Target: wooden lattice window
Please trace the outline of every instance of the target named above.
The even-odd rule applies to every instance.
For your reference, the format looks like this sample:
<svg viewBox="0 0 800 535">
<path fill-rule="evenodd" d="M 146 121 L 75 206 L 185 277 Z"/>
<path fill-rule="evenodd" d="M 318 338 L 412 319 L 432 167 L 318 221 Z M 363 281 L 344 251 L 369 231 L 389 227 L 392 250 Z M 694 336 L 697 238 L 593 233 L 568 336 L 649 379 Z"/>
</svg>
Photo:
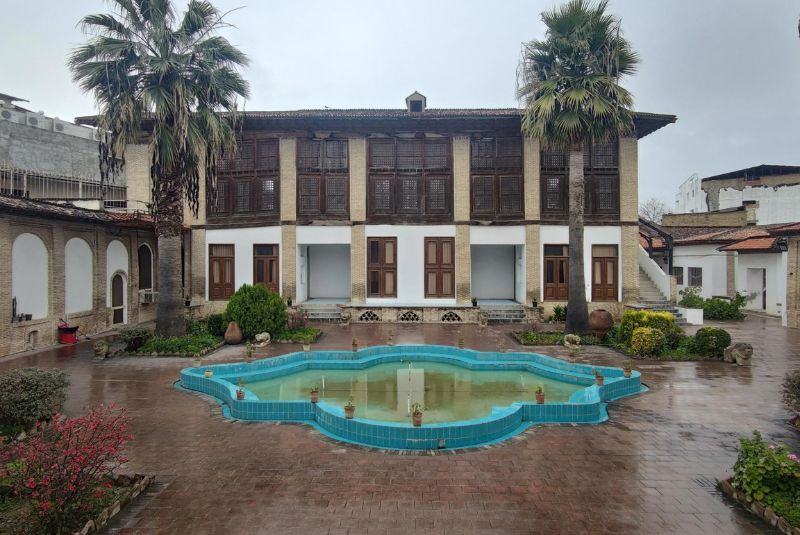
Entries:
<svg viewBox="0 0 800 535">
<path fill-rule="evenodd" d="M 367 275 L 368 297 L 397 297 L 397 241 L 395 237 L 383 237 L 379 238 L 367 238 Z"/>
<path fill-rule="evenodd" d="M 235 247 L 231 244 L 213 244 L 209 246 L 209 296 L 211 300 L 222 300 L 227 299 L 234 293 L 235 289 L 234 269 L 235 267 Z"/>
<path fill-rule="evenodd" d="M 425 238 L 425 263 L 424 267 L 425 285 L 425 297 L 438 298 L 451 298 L 455 296 L 455 253 L 454 238 L 449 237 L 441 238 Z"/>
<path fill-rule="evenodd" d="M 480 138 L 471 140 L 471 207 L 472 217 L 476 219 L 519 218 L 523 217 L 523 195 L 522 175 L 523 161 L 521 136 L 509 138 Z"/>
<path fill-rule="evenodd" d="M 453 204 L 450 138 L 416 138 L 410 139 L 376 138 L 369 140 L 369 154 L 368 159 L 369 171 L 367 209 L 371 218 L 396 215 L 417 220 L 421 217 L 436 220 L 452 220 Z"/>
<path fill-rule="evenodd" d="M 618 250 L 616 245 L 592 245 L 592 301 L 617 301 L 618 293 Z"/>
<path fill-rule="evenodd" d="M 210 217 L 240 216 L 279 218 L 279 163 L 278 140 L 273 138 L 240 139 L 235 152 L 222 155 L 218 163 L 218 172 L 216 192 L 216 201 L 209 212 Z"/>
<path fill-rule="evenodd" d="M 301 139 L 297 140 L 298 198 L 298 215 L 312 218 L 346 218 L 348 214 L 349 180 L 348 153 L 348 141 L 336 139 Z"/>
<path fill-rule="evenodd" d="M 568 296 L 569 266 L 568 245 L 544 245 L 544 300 L 567 300 Z"/>
</svg>

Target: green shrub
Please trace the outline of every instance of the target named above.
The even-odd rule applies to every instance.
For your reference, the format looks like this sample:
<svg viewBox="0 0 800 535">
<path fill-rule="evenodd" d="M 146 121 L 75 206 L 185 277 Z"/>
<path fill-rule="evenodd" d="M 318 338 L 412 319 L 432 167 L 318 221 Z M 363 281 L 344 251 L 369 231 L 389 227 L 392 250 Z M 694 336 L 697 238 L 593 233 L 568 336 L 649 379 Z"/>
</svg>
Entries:
<svg viewBox="0 0 800 535">
<path fill-rule="evenodd" d="M 125 351 L 136 351 L 153 337 L 153 333 L 148 329 L 141 327 L 132 327 L 119 330 L 119 337 L 125 344 Z"/>
<path fill-rule="evenodd" d="M 280 335 L 286 329 L 287 317 L 287 309 L 286 305 L 278 294 L 259 286 L 253 286 L 245 284 L 239 288 L 230 299 L 226 308 L 225 317 L 226 322 L 236 321 L 242 331 L 244 338 L 251 339 L 261 332 L 267 332 L 274 336 Z"/>
<path fill-rule="evenodd" d="M 697 287 L 687 287 L 679 291 L 681 298 L 678 303 L 679 306 L 687 308 L 703 308 L 703 304 L 705 300 L 700 294 L 701 288 Z"/>
<path fill-rule="evenodd" d="M 696 332 L 692 345 L 694 353 L 706 357 L 720 359 L 723 357 L 724 349 L 728 347 L 731 343 L 731 338 L 728 332 L 721 328 L 707 327 L 703 327 Z"/>
<path fill-rule="evenodd" d="M 307 344 L 314 343 L 321 334 L 321 330 L 316 328 L 306 327 L 301 327 L 299 328 L 289 329 L 277 335 L 276 340 Z"/>
<path fill-rule="evenodd" d="M 564 341 L 564 333 L 560 332 L 549 332 L 527 331 L 523 331 L 515 333 L 518 341 L 524 345 L 563 345 Z M 581 345 L 600 345 L 602 341 L 592 335 L 583 335 L 579 337 Z"/>
<path fill-rule="evenodd" d="M 633 332 L 630 345 L 633 353 L 639 356 L 657 356 L 661 354 L 666 344 L 666 338 L 662 331 L 658 329 L 650 327 L 636 327 Z"/>
<path fill-rule="evenodd" d="M 734 469 L 733 486 L 745 493 L 748 499 L 757 501 L 773 510 L 796 527 L 800 526 L 800 464 L 795 456 L 782 446 L 773 446 L 764 441 L 759 433 L 755 431 L 752 439 L 740 438 L 740 449 Z"/>
<path fill-rule="evenodd" d="M 783 399 L 787 407 L 796 414 L 800 415 L 800 370 L 795 370 L 797 371 L 787 373 L 783 385 Z"/>
<path fill-rule="evenodd" d="M 61 411 L 66 397 L 66 388 L 69 383 L 66 375 L 63 371 L 56 369 L 22 368 L 11 370 L 0 374 L 0 426 L 20 430 L 26 430 L 33 426 L 36 422 L 49 419 L 53 414 Z"/>
<path fill-rule="evenodd" d="M 159 353 L 192 354 L 199 353 L 207 349 L 212 348 L 219 344 L 222 339 L 208 333 L 196 333 L 178 337 L 155 337 L 139 348 L 137 352 L 142 353 Z"/>
<path fill-rule="evenodd" d="M 206 320 L 206 329 L 211 335 L 223 337 L 227 326 L 225 320 L 224 314 L 210 314 Z"/>
<path fill-rule="evenodd" d="M 666 341 L 666 347 L 671 348 L 676 348 L 683 331 L 676 325 L 674 316 L 668 312 L 641 310 L 637 311 L 633 310 L 628 310 L 623 315 L 616 333 L 616 339 L 617 343 L 626 346 L 630 346 L 632 336 L 635 329 L 639 327 L 647 327 L 654 328 L 662 332 Z"/>
<path fill-rule="evenodd" d="M 738 300 L 729 300 L 718 298 L 706 299 L 703 305 L 703 315 L 704 319 L 713 320 L 739 320 L 744 317 L 740 310 L 742 306 Z"/>
<path fill-rule="evenodd" d="M 567 306 L 556 305 L 553 310 L 552 321 L 559 322 L 565 322 L 567 314 Z"/>
</svg>

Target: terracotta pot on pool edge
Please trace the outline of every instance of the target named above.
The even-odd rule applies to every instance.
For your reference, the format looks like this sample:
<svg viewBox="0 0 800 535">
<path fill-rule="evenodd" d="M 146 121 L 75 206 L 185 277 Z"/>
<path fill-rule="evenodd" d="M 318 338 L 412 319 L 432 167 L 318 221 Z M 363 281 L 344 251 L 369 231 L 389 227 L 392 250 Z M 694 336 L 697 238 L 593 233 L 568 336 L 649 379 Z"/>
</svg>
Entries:
<svg viewBox="0 0 800 535">
<path fill-rule="evenodd" d="M 544 404 L 545 398 L 544 392 L 536 392 L 535 395 L 536 403 L 539 404 Z"/>
<path fill-rule="evenodd" d="M 345 406 L 344 409 L 345 413 L 345 417 L 348 419 L 353 419 L 354 416 L 355 406 Z"/>
<path fill-rule="evenodd" d="M 319 400 L 319 389 L 315 389 L 310 391 L 310 401 L 313 403 L 317 403 Z"/>
<path fill-rule="evenodd" d="M 244 400 L 245 396 L 245 394 L 243 390 L 237 390 L 236 396 L 237 394 L 237 400 Z"/>
<path fill-rule="evenodd" d="M 413 413 L 412 416 L 413 425 L 416 427 L 420 427 L 422 424 L 423 413 Z"/>
<path fill-rule="evenodd" d="M 602 339 L 611 328 L 613 324 L 613 317 L 609 312 L 603 309 L 596 309 L 591 312 L 589 318 L 590 327 L 595 337 Z"/>
</svg>

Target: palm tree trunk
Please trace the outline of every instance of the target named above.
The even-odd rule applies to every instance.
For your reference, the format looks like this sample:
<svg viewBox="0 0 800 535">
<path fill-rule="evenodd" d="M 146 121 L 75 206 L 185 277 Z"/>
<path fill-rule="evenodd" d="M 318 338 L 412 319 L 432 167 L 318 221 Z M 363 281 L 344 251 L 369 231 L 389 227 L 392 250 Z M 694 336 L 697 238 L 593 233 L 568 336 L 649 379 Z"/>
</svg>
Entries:
<svg viewBox="0 0 800 535">
<path fill-rule="evenodd" d="M 585 188 L 583 154 L 583 149 L 582 145 L 571 147 L 569 154 L 569 263 L 568 304 L 565 329 L 566 333 L 585 334 L 590 333 L 586 296 L 584 270 L 584 226 Z"/>
<path fill-rule="evenodd" d="M 156 326 L 156 333 L 161 336 L 182 336 L 186 332 L 184 308 L 184 295 L 182 281 L 182 254 L 183 195 L 179 180 L 175 178 L 171 179 L 163 178 L 155 199 L 156 208 L 155 213 L 158 252 L 158 281 L 159 293 Z"/>
</svg>

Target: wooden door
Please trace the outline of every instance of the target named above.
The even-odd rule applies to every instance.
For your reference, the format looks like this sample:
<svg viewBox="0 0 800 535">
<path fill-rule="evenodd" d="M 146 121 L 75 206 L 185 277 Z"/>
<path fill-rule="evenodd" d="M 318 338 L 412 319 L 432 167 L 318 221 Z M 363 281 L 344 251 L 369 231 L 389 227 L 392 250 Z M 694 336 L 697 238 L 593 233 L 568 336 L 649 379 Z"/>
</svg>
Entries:
<svg viewBox="0 0 800 535">
<path fill-rule="evenodd" d="M 234 245 L 216 245 L 209 245 L 209 295 L 211 300 L 223 300 L 228 298 L 233 295 L 235 289 L 234 266 L 235 266 Z"/>
<path fill-rule="evenodd" d="M 397 243 L 395 237 L 383 237 L 381 238 L 367 238 L 367 293 L 369 297 L 397 297 Z"/>
<path fill-rule="evenodd" d="M 124 277 L 118 273 L 111 278 L 111 296 L 112 318 L 113 324 L 121 324 L 125 321 L 124 298 Z"/>
<path fill-rule="evenodd" d="M 568 250 L 568 246 L 564 245 L 544 245 L 544 299 L 548 300 L 563 301 L 568 299 L 569 263 Z"/>
<path fill-rule="evenodd" d="M 454 285 L 454 238 L 425 238 L 425 264 L 424 268 L 425 286 L 425 297 L 438 298 L 450 298 L 455 296 Z"/>
<path fill-rule="evenodd" d="M 267 244 L 263 245 L 254 245 L 253 262 L 253 277 L 254 285 L 262 286 L 274 292 L 279 293 L 280 284 L 279 283 L 279 247 L 275 244 Z"/>
<path fill-rule="evenodd" d="M 593 253 L 592 260 L 592 301 L 617 301 L 618 297 L 618 268 L 617 247 L 614 245 L 594 245 L 592 249 Z"/>
</svg>

